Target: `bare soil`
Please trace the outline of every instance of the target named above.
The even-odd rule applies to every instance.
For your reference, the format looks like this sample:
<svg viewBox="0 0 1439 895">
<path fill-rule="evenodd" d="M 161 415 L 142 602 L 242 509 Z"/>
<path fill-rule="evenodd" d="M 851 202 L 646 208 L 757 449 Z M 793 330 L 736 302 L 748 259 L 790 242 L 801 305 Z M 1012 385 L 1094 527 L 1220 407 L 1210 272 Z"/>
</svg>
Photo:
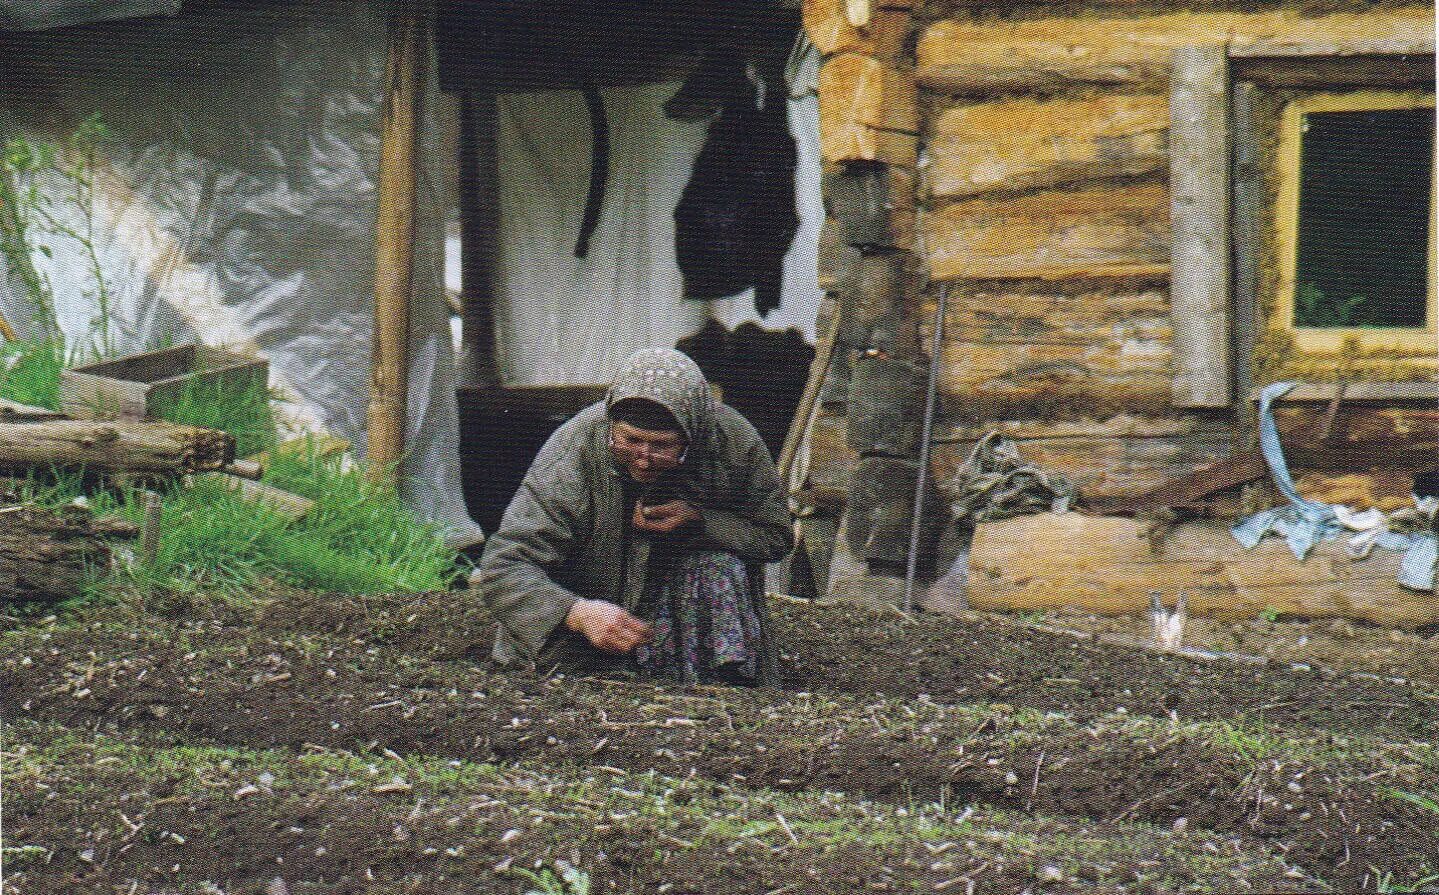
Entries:
<svg viewBox="0 0 1439 895">
<path fill-rule="evenodd" d="M 987 891 L 1167 891 L 1186 888 L 1390 889 L 1439 871 L 1439 818 L 1422 800 L 1439 796 L 1439 690 L 1412 675 L 1402 683 L 1329 670 L 1192 661 L 1037 631 L 1004 619 L 905 618 L 852 607 L 776 604 L 773 611 L 788 674 L 782 691 L 676 687 L 619 674 L 497 672 L 486 662 L 492 622 L 470 593 L 358 597 L 284 592 L 247 609 L 159 600 L 90 612 L 78 619 L 24 624 L 5 636 L 0 671 L 7 736 L 6 842 L 36 844 L 50 856 L 43 866 L 30 854 L 8 880 L 16 892 L 181 890 L 210 882 L 230 894 L 283 877 L 293 891 L 492 891 L 523 891 L 523 882 L 493 869 L 575 855 L 605 890 L 697 892 L 965 891 L 971 880 Z M 530 783 L 412 784 L 385 790 L 383 781 L 429 766 L 500 769 Z M 235 797 L 263 767 L 286 779 L 308 760 L 332 762 L 291 786 Z M 712 829 L 718 805 L 744 805 L 745 823 L 768 825 L 763 835 Z M 125 833 L 143 810 L 146 829 L 222 843 L 199 849 Z M 833 835 L 833 806 L 867 812 L 863 833 Z M 964 807 L 985 819 L 991 839 L 952 819 Z M 231 763 L 195 757 L 207 748 L 233 751 Z M 99 742 L 112 752 L 112 763 L 83 760 Z M 385 769 L 374 779 L 353 772 L 356 759 Z M 647 807 L 611 810 L 616 791 Z"/>
</svg>

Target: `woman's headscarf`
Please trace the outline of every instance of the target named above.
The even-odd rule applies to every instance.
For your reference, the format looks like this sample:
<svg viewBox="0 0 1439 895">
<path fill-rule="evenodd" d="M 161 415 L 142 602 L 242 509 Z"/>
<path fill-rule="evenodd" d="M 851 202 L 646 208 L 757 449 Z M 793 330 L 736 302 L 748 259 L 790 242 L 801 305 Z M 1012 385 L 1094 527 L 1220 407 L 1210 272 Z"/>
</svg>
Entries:
<svg viewBox="0 0 1439 895">
<path fill-rule="evenodd" d="M 605 404 L 607 411 L 620 401 L 643 398 L 663 406 L 678 422 L 688 442 L 684 471 L 691 485 L 702 489 L 705 485 L 710 454 L 709 447 L 717 405 L 705 376 L 691 358 L 674 349 L 645 349 L 632 354 L 625 362 L 608 391 Z"/>
</svg>

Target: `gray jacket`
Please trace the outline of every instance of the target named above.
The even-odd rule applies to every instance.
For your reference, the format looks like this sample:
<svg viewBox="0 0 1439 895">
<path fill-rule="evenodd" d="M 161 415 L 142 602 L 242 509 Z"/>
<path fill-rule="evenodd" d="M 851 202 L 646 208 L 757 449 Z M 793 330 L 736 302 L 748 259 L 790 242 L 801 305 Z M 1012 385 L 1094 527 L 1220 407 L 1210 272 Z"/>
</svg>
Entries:
<svg viewBox="0 0 1439 895">
<path fill-rule="evenodd" d="M 624 398 L 644 397 L 665 405 L 685 429 L 689 444 L 684 463 L 655 484 L 700 508 L 702 525 L 690 538 L 694 549 L 728 549 L 747 562 L 762 563 L 780 560 L 791 547 L 790 518 L 772 458 L 752 425 L 735 410 L 714 401 L 704 377 L 690 359 L 675 351 L 649 350 L 633 355 L 615 381 L 605 401 L 589 406 L 559 428 L 542 447 L 487 545 L 481 564 L 481 587 L 486 603 L 501 623 L 493 652 L 497 662 L 534 661 L 578 598 L 603 599 L 633 610 L 643 596 L 652 540 L 647 534 L 629 528 L 630 507 L 624 505 L 623 471 L 614 463 L 608 445 L 608 406 Z"/>
</svg>

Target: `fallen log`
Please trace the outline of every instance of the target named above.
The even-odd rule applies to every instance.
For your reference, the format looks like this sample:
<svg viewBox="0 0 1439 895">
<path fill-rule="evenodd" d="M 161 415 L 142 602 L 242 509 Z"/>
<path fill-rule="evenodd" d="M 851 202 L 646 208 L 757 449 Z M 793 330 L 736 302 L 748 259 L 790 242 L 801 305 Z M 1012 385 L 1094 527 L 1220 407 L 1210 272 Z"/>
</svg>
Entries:
<svg viewBox="0 0 1439 895">
<path fill-rule="evenodd" d="M 121 520 L 92 518 L 88 510 L 74 506 L 57 512 L 20 504 L 0 508 L 0 608 L 25 603 L 51 604 L 79 595 L 91 571 L 104 568 L 109 562 L 112 541 L 133 539 L 138 533 L 138 527 Z"/>
<path fill-rule="evenodd" d="M 62 467 L 83 466 L 95 470 L 166 474 L 177 474 L 218 469 L 234 460 L 235 445 L 233 436 L 219 431 L 161 422 L 57 420 L 31 423 L 0 423 L 0 467 L 8 470 L 52 466 Z"/>
</svg>

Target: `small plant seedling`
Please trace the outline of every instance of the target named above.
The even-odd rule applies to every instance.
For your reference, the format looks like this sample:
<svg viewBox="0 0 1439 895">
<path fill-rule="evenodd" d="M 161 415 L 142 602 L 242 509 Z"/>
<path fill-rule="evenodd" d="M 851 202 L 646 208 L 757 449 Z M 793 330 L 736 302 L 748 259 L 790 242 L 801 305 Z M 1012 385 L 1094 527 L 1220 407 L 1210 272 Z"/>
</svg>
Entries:
<svg viewBox="0 0 1439 895">
<path fill-rule="evenodd" d="M 1269 624 L 1276 623 L 1280 616 L 1279 610 L 1272 606 L 1266 605 L 1258 614 L 1259 619 Z"/>
<path fill-rule="evenodd" d="M 589 895 L 590 881 L 587 874 L 564 861 L 555 861 L 553 867 L 544 867 L 537 873 L 528 869 L 512 867 L 508 872 L 521 876 L 538 887 L 527 891 L 524 895 Z"/>
</svg>

